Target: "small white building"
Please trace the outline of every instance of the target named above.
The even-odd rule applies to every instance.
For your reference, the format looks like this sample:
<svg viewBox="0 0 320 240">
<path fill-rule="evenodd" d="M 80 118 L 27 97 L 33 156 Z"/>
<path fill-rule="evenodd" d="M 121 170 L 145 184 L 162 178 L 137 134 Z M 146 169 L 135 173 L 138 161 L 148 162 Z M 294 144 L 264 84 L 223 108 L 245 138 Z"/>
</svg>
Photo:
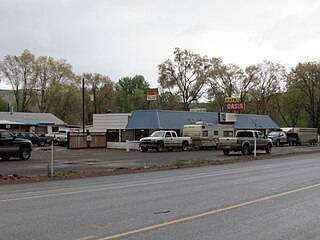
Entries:
<svg viewBox="0 0 320 240">
<path fill-rule="evenodd" d="M 131 118 L 131 113 L 109 113 L 107 114 L 93 114 L 93 124 L 89 129 L 90 132 L 106 132 L 107 134 L 107 140 L 108 144 L 114 142 L 125 142 L 127 138 L 128 139 L 134 139 L 134 132 L 132 131 L 127 131 L 125 130 L 128 123 L 130 116 Z"/>
</svg>

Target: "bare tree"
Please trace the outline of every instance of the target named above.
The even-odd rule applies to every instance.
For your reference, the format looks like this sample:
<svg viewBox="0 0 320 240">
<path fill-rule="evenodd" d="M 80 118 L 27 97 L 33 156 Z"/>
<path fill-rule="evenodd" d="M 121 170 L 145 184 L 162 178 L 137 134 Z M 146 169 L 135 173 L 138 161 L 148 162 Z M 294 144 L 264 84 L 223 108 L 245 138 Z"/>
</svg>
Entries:
<svg viewBox="0 0 320 240">
<path fill-rule="evenodd" d="M 203 57 L 188 50 L 183 50 L 177 47 L 174 52 L 174 62 L 168 59 L 164 62 L 158 66 L 159 72 L 159 77 L 158 82 L 163 89 L 167 89 L 171 90 L 176 94 L 182 99 L 185 111 L 189 111 L 189 107 L 191 103 L 199 99 L 203 94 L 202 90 L 207 80 L 208 80 L 211 66 L 209 59 L 205 56 Z"/>
<path fill-rule="evenodd" d="M 266 61 L 266 60 L 256 65 L 256 69 L 254 70 L 256 75 L 255 81 L 257 81 L 254 88 L 250 92 L 251 96 L 256 102 L 256 114 L 268 114 L 268 105 L 274 96 L 280 92 L 281 88 L 281 82 L 285 81 L 286 74 L 284 66 L 276 62 Z M 269 110 L 272 111 L 272 109 Z"/>
<path fill-rule="evenodd" d="M 208 96 L 215 100 L 219 104 L 221 112 L 225 107 L 225 97 L 230 97 L 237 96 L 241 95 L 243 97 L 248 86 L 248 83 L 245 82 L 244 73 L 242 69 L 238 66 L 234 64 L 225 64 L 218 58 L 212 58 L 211 60 L 212 66 L 210 75 L 210 79 L 208 82 L 209 89 L 208 92 Z"/>
</svg>

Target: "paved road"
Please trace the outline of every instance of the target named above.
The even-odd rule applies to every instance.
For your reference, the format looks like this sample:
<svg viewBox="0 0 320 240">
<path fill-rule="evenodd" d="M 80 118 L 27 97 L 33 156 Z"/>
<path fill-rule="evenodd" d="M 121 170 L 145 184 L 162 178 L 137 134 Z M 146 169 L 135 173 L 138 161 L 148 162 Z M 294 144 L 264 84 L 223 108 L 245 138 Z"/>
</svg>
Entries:
<svg viewBox="0 0 320 240">
<path fill-rule="evenodd" d="M 97 149 L 71 150 L 61 147 L 54 147 L 54 167 L 55 171 L 76 171 L 81 172 L 84 170 L 111 168 L 134 167 L 142 167 L 168 163 L 180 160 L 184 161 L 199 160 L 221 160 L 233 158 L 236 156 L 240 157 L 240 155 L 228 156 L 224 156 L 221 150 L 205 150 L 201 151 L 197 150 L 184 152 L 180 151 L 168 152 L 160 152 L 152 151 L 145 153 L 138 151 L 134 151 L 126 152 L 123 150 Z M 0 173 L 10 175 L 15 173 L 21 175 L 47 175 L 51 157 L 51 153 L 50 148 L 36 148 L 32 153 L 32 157 L 27 161 L 12 160 L 6 161 L 0 160 Z M 305 152 L 320 151 L 320 147 L 314 146 L 306 145 L 304 146 L 296 146 L 274 147 L 272 151 L 272 155 L 279 155 L 296 152 Z M 258 155 L 262 156 L 266 155 L 264 151 L 259 151 Z"/>
<path fill-rule="evenodd" d="M 234 164 L 175 170 L 62 181 L 0 186 L 0 225 L 1 239 L 100 239 L 130 239 L 223 239 L 247 240 L 266 239 L 319 239 L 320 233 L 320 174 L 320 159 L 318 153 L 310 154 Z"/>
</svg>

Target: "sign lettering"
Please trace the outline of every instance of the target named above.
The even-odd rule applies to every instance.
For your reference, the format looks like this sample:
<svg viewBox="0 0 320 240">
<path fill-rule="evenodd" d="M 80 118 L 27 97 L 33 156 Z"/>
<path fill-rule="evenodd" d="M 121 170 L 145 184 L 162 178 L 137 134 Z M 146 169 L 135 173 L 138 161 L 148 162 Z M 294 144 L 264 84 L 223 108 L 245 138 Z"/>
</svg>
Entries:
<svg viewBox="0 0 320 240">
<path fill-rule="evenodd" d="M 233 102 L 231 103 L 226 103 L 226 110 L 244 110 L 245 108 L 245 103 L 243 102 Z"/>
</svg>

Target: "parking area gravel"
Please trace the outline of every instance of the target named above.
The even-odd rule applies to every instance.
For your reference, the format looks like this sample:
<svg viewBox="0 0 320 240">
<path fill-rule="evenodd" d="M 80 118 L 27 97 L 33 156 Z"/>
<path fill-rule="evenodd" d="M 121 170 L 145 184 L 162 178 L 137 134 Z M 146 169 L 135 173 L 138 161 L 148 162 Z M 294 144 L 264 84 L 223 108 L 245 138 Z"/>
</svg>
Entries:
<svg viewBox="0 0 320 240">
<path fill-rule="evenodd" d="M 186 152 L 177 150 L 173 152 L 162 152 L 150 151 L 146 153 L 138 151 L 131 151 L 127 152 L 123 150 L 100 148 L 102 149 L 87 149 L 69 150 L 64 147 L 54 147 L 53 156 L 53 165 L 55 173 L 76 173 L 104 170 L 112 171 L 122 169 L 136 169 L 140 168 L 145 169 L 156 166 L 164 166 L 175 163 L 196 161 L 200 162 L 206 161 L 227 162 L 234 161 L 254 160 L 253 156 L 241 156 L 238 152 L 229 156 L 224 155 L 221 150 L 191 150 Z M 32 157 L 26 161 L 21 161 L 17 159 L 12 159 L 8 161 L 0 160 L 0 174 L 5 175 L 11 175 L 15 174 L 25 176 L 46 176 L 50 174 L 51 166 L 51 156 L 52 152 L 50 147 L 36 147 L 32 153 Z M 320 151 L 320 146 L 302 145 L 304 146 L 293 146 L 273 147 L 270 157 L 263 151 L 257 152 L 257 159 L 278 156 L 280 157 L 285 155 Z"/>
</svg>

